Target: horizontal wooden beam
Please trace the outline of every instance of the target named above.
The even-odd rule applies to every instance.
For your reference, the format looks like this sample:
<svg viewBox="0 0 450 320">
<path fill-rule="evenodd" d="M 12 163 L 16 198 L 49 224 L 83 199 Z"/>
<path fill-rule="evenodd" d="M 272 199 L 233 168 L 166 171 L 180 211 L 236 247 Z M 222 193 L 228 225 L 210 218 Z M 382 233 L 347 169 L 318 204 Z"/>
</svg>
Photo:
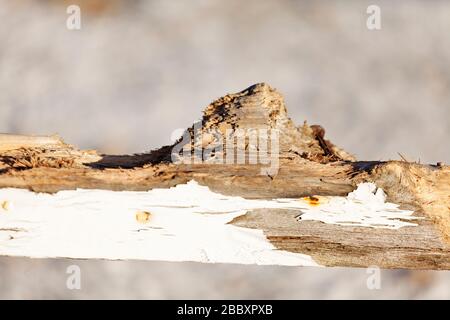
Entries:
<svg viewBox="0 0 450 320">
<path fill-rule="evenodd" d="M 100 154 L 91 150 L 80 150 L 53 137 L 32 137 L 0 135 L 0 254 L 39 257 L 55 257 L 153 260 L 362 267 L 373 265 L 386 268 L 450 269 L 450 167 L 442 164 L 424 165 L 402 161 L 358 161 L 325 139 L 321 126 L 295 126 L 287 116 L 281 95 L 265 84 L 261 84 L 219 99 L 206 108 L 201 124 L 202 139 L 195 140 L 195 126 L 186 130 L 184 137 L 193 138 L 187 145 L 195 146 L 199 142 L 204 151 L 214 138 L 209 132 L 213 129 L 225 135 L 229 129 L 275 129 L 280 131 L 276 172 L 263 173 L 268 164 L 250 163 L 249 157 L 244 164 L 202 161 L 173 161 L 174 150 L 183 138 L 173 144 L 145 154 L 116 156 Z M 251 140 L 246 140 L 245 151 L 252 150 Z M 216 160 L 227 155 L 215 152 Z"/>
</svg>

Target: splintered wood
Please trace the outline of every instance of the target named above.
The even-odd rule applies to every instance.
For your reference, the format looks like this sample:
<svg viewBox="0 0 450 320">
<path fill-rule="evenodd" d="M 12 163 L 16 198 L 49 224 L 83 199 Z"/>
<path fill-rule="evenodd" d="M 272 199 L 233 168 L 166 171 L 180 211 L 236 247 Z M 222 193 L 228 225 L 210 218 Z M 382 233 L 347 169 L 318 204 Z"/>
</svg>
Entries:
<svg viewBox="0 0 450 320">
<path fill-rule="evenodd" d="M 356 161 L 354 157 L 325 138 L 325 131 L 321 126 L 304 124 L 296 126 L 289 117 L 281 94 L 266 84 L 257 84 L 237 93 L 224 96 L 206 107 L 202 120 L 186 130 L 174 144 L 145 154 L 115 156 L 103 155 L 91 150 L 79 150 L 56 137 L 34 137 L 0 134 L 0 255 L 181 261 L 366 267 L 374 264 L 383 268 L 450 269 L 450 167 L 443 164 L 425 165 L 403 161 Z"/>
</svg>

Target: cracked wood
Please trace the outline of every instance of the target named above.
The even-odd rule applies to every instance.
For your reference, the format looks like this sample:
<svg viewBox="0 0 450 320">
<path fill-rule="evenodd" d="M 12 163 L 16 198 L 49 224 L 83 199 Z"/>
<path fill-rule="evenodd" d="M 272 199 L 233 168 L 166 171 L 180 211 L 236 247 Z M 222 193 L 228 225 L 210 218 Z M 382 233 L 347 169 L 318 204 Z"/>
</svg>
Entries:
<svg viewBox="0 0 450 320">
<path fill-rule="evenodd" d="M 127 155 L 103 155 L 93 150 L 81 150 L 66 144 L 56 137 L 30 137 L 4 134 L 0 136 L 0 188 L 23 188 L 38 192 L 54 192 L 79 188 L 92 189 L 142 191 L 158 188 L 166 188 L 185 183 L 193 179 L 215 191 L 223 194 L 255 199 L 294 198 L 319 195 L 334 196 L 344 196 L 353 191 L 359 182 L 373 182 L 385 191 L 389 201 L 400 204 L 402 208 L 414 210 L 414 214 L 423 218 L 417 227 L 407 227 L 396 230 L 390 230 L 332 225 L 314 221 L 295 221 L 290 212 L 276 209 L 263 209 L 253 210 L 233 220 L 233 224 L 243 227 L 261 229 L 273 245 L 282 250 L 310 255 L 322 264 L 329 266 L 367 266 L 373 264 L 388 268 L 439 269 L 449 269 L 450 253 L 450 167 L 440 163 L 436 165 L 424 165 L 402 161 L 357 161 L 350 154 L 336 146 L 325 138 L 325 130 L 319 126 L 310 126 L 306 123 L 296 127 L 289 117 L 281 94 L 266 84 L 257 84 L 235 94 L 230 94 L 215 101 L 206 108 L 201 123 L 201 130 L 214 130 L 223 134 L 229 129 L 244 128 L 280 129 L 280 168 L 276 175 L 260 175 L 261 165 L 236 165 L 207 163 L 195 164 L 172 164 L 171 152 L 176 143 L 145 154 Z M 186 130 L 186 134 L 193 136 L 194 125 Z M 213 137 L 202 144 L 212 143 Z M 215 156 L 221 156 L 220 151 Z"/>
</svg>

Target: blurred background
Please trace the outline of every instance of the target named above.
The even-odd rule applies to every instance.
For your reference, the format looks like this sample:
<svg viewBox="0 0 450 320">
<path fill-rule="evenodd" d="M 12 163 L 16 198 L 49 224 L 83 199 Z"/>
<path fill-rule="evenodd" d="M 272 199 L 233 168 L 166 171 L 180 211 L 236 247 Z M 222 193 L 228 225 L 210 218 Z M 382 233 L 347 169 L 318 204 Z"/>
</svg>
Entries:
<svg viewBox="0 0 450 320">
<path fill-rule="evenodd" d="M 68 142 L 83 148 L 94 148 L 106 153 L 130 153 L 147 151 L 169 143 L 172 131 L 191 125 L 211 101 L 227 93 L 236 92 L 258 82 L 267 82 L 284 94 L 289 114 L 296 123 L 321 124 L 327 131 L 328 138 L 361 160 L 399 159 L 399 152 L 410 161 L 450 163 L 450 39 L 450 1 L 356 1 L 233 0 L 225 1 L 203 0 L 180 1 L 152 0 L 0 0 L 0 132 L 30 134 L 59 134 Z M 188 263 L 85 261 L 69 260 L 36 260 L 20 258 L 0 258 L 0 298 L 310 298 L 427 298 L 450 299 L 450 272 L 402 271 L 382 270 L 382 290 L 368 290 L 366 269 L 332 269 L 215 265 Z M 69 291 L 66 287 L 66 269 L 71 263 L 80 265 L 82 272 L 82 290 Z M 75 4 L 81 8 L 81 30 L 70 30 L 66 28 L 67 6 Z M 367 6 L 376 3 L 381 9 L 381 30 L 367 30 Z"/>
</svg>

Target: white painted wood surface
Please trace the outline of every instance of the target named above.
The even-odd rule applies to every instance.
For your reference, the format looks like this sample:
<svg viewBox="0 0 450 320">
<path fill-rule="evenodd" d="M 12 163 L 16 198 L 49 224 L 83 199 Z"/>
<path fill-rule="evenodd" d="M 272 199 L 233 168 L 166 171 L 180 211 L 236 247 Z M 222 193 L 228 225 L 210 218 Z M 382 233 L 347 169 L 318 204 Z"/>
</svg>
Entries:
<svg viewBox="0 0 450 320">
<path fill-rule="evenodd" d="M 317 220 L 327 223 L 382 228 L 398 228 L 415 225 L 413 212 L 399 209 L 397 205 L 385 202 L 384 192 L 373 184 L 365 183 L 347 197 L 322 197 L 314 198 L 318 203 L 311 204 L 311 199 L 252 200 L 221 195 L 193 181 L 168 189 L 155 189 L 145 192 L 118 192 L 102 190 L 84 190 L 62 191 L 55 194 L 41 194 L 19 189 L 0 189 L 0 255 L 35 257 L 53 257 L 179 261 L 193 261 L 209 263 L 227 263 L 314 266 L 318 265 L 310 256 L 276 249 L 266 238 L 261 230 L 243 228 L 228 224 L 234 218 L 244 214 L 249 210 L 259 208 L 279 208 L 299 210 L 299 220 Z"/>
</svg>

